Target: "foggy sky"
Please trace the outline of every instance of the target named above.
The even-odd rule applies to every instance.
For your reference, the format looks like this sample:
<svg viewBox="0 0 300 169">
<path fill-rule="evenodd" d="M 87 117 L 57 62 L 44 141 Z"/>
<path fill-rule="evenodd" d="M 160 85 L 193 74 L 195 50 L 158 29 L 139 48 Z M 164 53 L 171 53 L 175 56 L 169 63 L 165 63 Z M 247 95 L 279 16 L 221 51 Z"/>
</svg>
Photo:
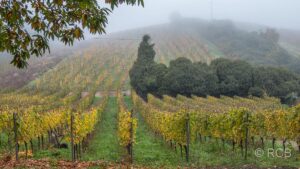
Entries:
<svg viewBox="0 0 300 169">
<path fill-rule="evenodd" d="M 300 31 L 300 0 L 213 0 L 213 19 L 230 19 L 236 21 L 254 23 L 277 28 L 295 29 Z M 145 0 L 145 7 L 130 6 L 122 5 L 115 9 L 109 17 L 109 23 L 107 29 L 107 33 L 129 29 L 164 23 L 168 22 L 170 14 L 176 11 L 180 13 L 184 17 L 195 17 L 203 19 L 211 19 L 211 0 Z"/>
</svg>

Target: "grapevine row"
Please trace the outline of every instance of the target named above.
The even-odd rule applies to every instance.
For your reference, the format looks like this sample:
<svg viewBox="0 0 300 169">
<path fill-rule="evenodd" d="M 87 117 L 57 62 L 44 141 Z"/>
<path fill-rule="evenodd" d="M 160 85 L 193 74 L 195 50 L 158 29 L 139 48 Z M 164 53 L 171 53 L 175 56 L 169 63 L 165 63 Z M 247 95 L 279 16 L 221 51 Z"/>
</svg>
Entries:
<svg viewBox="0 0 300 169">
<path fill-rule="evenodd" d="M 176 108 L 176 111 L 167 108 L 166 104 L 162 104 L 152 96 L 148 97 L 149 104 L 145 102 L 134 93 L 132 95 L 135 108 L 142 114 L 145 120 L 154 132 L 162 136 L 166 141 L 176 143 L 181 146 L 188 146 L 187 132 L 189 132 L 190 141 L 195 141 L 199 138 L 207 137 L 211 137 L 226 141 L 232 141 L 233 147 L 237 144 L 247 146 L 249 140 L 258 137 L 262 139 L 283 140 L 283 145 L 284 147 L 287 140 L 293 140 L 299 143 L 300 137 L 300 130 L 299 126 L 300 116 L 300 106 L 295 107 L 288 109 L 281 108 L 274 99 L 268 98 L 264 100 L 256 98 L 251 99 L 235 98 L 224 98 L 219 99 L 211 97 L 206 99 L 200 98 L 187 99 L 182 97 L 177 99 L 165 96 L 163 101 Z M 187 131 L 186 123 L 188 121 L 191 128 Z"/>
</svg>

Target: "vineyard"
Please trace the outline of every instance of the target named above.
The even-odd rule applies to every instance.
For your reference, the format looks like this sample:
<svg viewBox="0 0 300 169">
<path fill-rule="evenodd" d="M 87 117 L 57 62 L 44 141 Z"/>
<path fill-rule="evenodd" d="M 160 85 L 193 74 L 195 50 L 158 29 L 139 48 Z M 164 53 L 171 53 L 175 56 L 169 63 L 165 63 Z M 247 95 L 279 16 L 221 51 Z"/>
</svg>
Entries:
<svg viewBox="0 0 300 169">
<path fill-rule="evenodd" d="M 255 147 L 255 139 L 259 139 L 261 148 L 265 148 L 265 144 L 266 140 L 272 140 L 272 148 L 275 149 L 275 140 L 281 140 L 283 149 L 285 150 L 287 141 L 296 141 L 299 145 L 299 125 L 300 117 L 299 106 L 288 109 L 283 108 L 279 100 L 272 98 L 267 98 L 263 99 L 257 98 L 242 98 L 238 97 L 232 98 L 226 97 L 216 98 L 212 97 L 204 98 L 193 97 L 192 99 L 179 95 L 176 99 L 166 96 L 162 100 L 158 99 L 151 95 L 148 96 L 148 103 L 146 103 L 135 94 L 132 95 L 136 111 L 142 112 L 142 114 L 153 131 L 160 136 L 173 147 L 179 146 L 181 154 L 184 146 L 187 162 L 189 159 L 189 145 L 193 142 L 206 140 L 206 138 L 220 140 L 225 148 L 225 143 L 230 143 L 234 152 L 235 146 L 239 145 L 242 153 L 246 159 L 248 155 L 248 149 L 250 145 Z"/>
<path fill-rule="evenodd" d="M 87 42 L 81 49 L 71 53 L 61 61 L 26 85 L 15 90 L 0 90 L 0 168 L 9 167 L 6 159 L 13 161 L 18 160 L 25 163 L 31 160 L 45 160 L 52 167 L 57 167 L 60 160 L 71 162 L 85 162 L 92 166 L 101 166 L 103 161 L 113 165 L 126 164 L 147 167 L 159 168 L 194 167 L 233 167 L 248 166 L 267 167 L 280 166 L 292 168 L 300 167 L 299 154 L 300 136 L 300 106 L 287 108 L 278 99 L 269 97 L 261 98 L 222 97 L 218 98 L 209 96 L 205 98 L 197 97 L 188 98 L 180 95 L 175 98 L 166 95 L 161 99 L 148 94 L 148 102 L 144 102 L 130 87 L 129 71 L 136 57 L 139 40 L 126 42 L 101 40 Z M 171 60 L 185 55 L 194 61 L 203 61 L 208 63 L 215 58 L 224 56 L 213 44 L 197 39 L 189 32 L 183 32 L 179 35 L 175 32 L 164 33 L 168 27 L 162 29 L 154 30 L 153 40 L 159 39 L 156 44 L 157 58 L 158 62 L 167 64 Z M 272 158 L 265 155 L 261 158 L 254 156 L 257 148 L 265 150 L 269 148 L 291 150 L 291 157 Z M 127 37 L 134 37 L 141 31 L 134 34 L 129 32 Z M 110 38 L 117 38 L 120 34 L 113 34 Z M 1 69 L 0 74 L 5 71 Z"/>
</svg>

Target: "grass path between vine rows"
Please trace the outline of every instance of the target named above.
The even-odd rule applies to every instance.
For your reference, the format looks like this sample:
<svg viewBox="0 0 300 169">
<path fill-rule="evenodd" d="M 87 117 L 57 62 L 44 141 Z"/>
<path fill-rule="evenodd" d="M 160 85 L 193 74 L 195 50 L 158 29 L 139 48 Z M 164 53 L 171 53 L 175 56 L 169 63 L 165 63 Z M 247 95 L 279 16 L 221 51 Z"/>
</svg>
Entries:
<svg viewBox="0 0 300 169">
<path fill-rule="evenodd" d="M 249 150 L 248 160 L 244 160 L 244 158 L 239 151 L 235 152 L 232 152 L 230 144 L 226 145 L 227 149 L 223 151 L 220 143 L 217 143 L 213 140 L 200 144 L 199 142 L 191 144 L 190 149 L 190 163 L 186 163 L 184 159 L 181 159 L 179 152 L 175 153 L 174 150 L 171 150 L 168 145 L 154 135 L 147 126 L 147 125 L 143 120 L 139 112 L 134 115 L 138 118 L 138 125 L 136 137 L 137 142 L 133 149 L 134 153 L 134 160 L 136 164 L 140 165 L 144 165 L 154 167 L 162 167 L 173 168 L 179 166 L 221 166 L 230 168 L 231 167 L 239 167 L 245 165 L 254 166 L 252 167 L 257 168 L 255 166 L 263 167 L 278 166 L 286 166 L 287 168 L 299 166 L 299 158 L 297 161 L 297 156 L 294 155 L 293 157 L 285 159 L 286 158 L 270 158 L 266 156 L 259 158 L 255 157 L 253 150 Z M 132 103 L 130 97 L 125 97 L 125 102 L 130 110 L 132 107 Z"/>
<path fill-rule="evenodd" d="M 139 113 L 136 113 L 135 116 L 137 117 L 138 121 L 138 126 L 136 136 L 136 143 L 133 148 L 134 156 L 134 163 L 140 165 L 144 165 L 154 167 L 163 167 L 172 168 L 179 165 L 183 164 L 183 159 L 182 161 L 180 155 L 176 154 L 174 150 L 172 150 L 159 138 L 155 137 L 155 136 L 150 130 L 143 120 Z M 132 107 L 132 102 L 129 96 L 124 98 L 126 104 L 130 110 Z"/>
<path fill-rule="evenodd" d="M 107 106 L 106 107 L 102 115 L 101 120 L 98 124 L 95 129 L 95 134 L 91 141 L 87 150 L 85 154 L 84 155 L 84 160 L 96 160 L 115 161 L 119 161 L 121 157 L 121 153 L 122 149 L 119 145 L 118 141 L 117 128 L 117 120 L 118 110 L 117 101 L 115 97 L 109 97 Z"/>
</svg>

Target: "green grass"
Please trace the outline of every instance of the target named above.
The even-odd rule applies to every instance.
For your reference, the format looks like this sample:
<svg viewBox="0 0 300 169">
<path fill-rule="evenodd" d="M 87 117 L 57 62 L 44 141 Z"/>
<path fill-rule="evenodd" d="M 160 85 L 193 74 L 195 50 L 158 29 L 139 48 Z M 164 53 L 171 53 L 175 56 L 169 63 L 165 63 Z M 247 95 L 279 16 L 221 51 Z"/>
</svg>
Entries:
<svg viewBox="0 0 300 169">
<path fill-rule="evenodd" d="M 177 154 L 159 138 L 155 137 L 155 136 L 149 129 L 139 114 L 135 114 L 138 119 L 138 126 L 136 136 L 136 143 L 133 148 L 134 156 L 134 162 L 135 164 L 148 166 L 155 167 L 163 167 L 172 168 L 184 164 L 184 160 L 182 159 L 181 158 L 179 154 Z M 125 97 L 125 102 L 129 109 L 132 107 L 132 103 L 129 97 Z"/>
<path fill-rule="evenodd" d="M 8 139 L 7 135 L 3 133 L 0 133 L 0 154 L 5 152 L 8 151 L 8 145 L 7 141 Z"/>
<path fill-rule="evenodd" d="M 234 167 L 246 165 L 252 165 L 262 167 L 280 166 L 291 167 L 300 167 L 300 162 L 297 158 L 297 152 L 292 152 L 293 156 L 289 158 L 272 157 L 267 155 L 268 148 L 271 148 L 272 146 L 270 142 L 268 142 L 264 151 L 264 155 L 261 157 L 255 157 L 255 148 L 251 145 L 249 146 L 247 160 L 245 160 L 239 147 L 236 145 L 234 153 L 230 144 L 231 143 L 226 143 L 224 148 L 220 140 L 211 139 L 213 140 L 200 143 L 200 142 L 195 143 L 191 145 L 191 160 L 195 165 L 200 166 L 225 166 Z M 277 145 L 275 149 L 282 148 L 281 145 Z M 293 147 L 288 147 L 291 149 Z"/>
<path fill-rule="evenodd" d="M 238 167 L 248 165 L 261 167 L 284 166 L 296 168 L 300 166 L 300 158 L 299 153 L 293 151 L 293 156 L 287 159 L 276 157 L 278 158 L 269 157 L 265 154 L 261 157 L 255 157 L 254 148 L 250 146 L 247 160 L 244 159 L 238 146 L 237 145 L 234 153 L 230 143 L 226 143 L 224 148 L 220 140 L 211 139 L 207 139 L 207 141 L 198 141 L 190 145 L 190 162 L 186 164 L 185 159 L 180 158 L 180 151 L 178 147 L 176 152 L 160 138 L 154 135 L 145 123 L 139 113 L 134 114 L 138 120 L 138 126 L 136 136 L 136 143 L 133 148 L 134 154 L 134 164 L 142 166 L 147 166 L 157 168 L 174 168 L 180 166 L 195 166 L 200 167 L 211 166 Z M 99 160 L 103 160 L 109 162 L 120 162 L 126 153 L 124 148 L 119 145 L 117 133 L 117 121 L 118 109 L 116 97 L 109 97 L 108 104 L 102 115 L 101 121 L 96 125 L 94 136 L 90 142 L 87 150 L 84 154 L 82 160 L 90 161 Z M 70 149 L 63 149 L 47 148 L 49 149 L 36 151 L 34 154 L 34 159 L 48 158 L 54 162 L 58 160 L 70 160 Z M 2 146 L 0 146 L 0 150 L 5 151 L 7 137 L 2 133 Z M 132 103 L 130 97 L 125 97 L 124 99 L 127 106 L 131 109 L 132 107 Z M 266 141 L 266 147 L 272 147 L 270 141 Z M 281 145 L 276 145 L 276 148 L 282 148 Z M 34 140 L 34 145 L 37 145 L 36 140 Z M 25 148 L 21 145 L 21 151 Z"/>
<path fill-rule="evenodd" d="M 115 161 L 119 161 L 121 156 L 122 148 L 119 146 L 117 132 L 117 118 L 118 110 L 117 101 L 115 97 L 110 97 L 108 101 L 108 104 L 103 113 L 101 121 L 98 124 L 95 129 L 95 134 L 90 143 L 89 144 L 87 151 L 84 153 L 83 160 L 98 160 Z"/>
<path fill-rule="evenodd" d="M 191 144 L 190 149 L 190 162 L 186 164 L 185 160 L 180 158 L 180 151 L 178 146 L 177 152 L 170 149 L 170 146 L 163 143 L 162 139 L 155 137 L 152 133 L 147 127 L 142 118 L 137 114 L 138 121 L 137 138 L 137 143 L 134 147 L 134 159 L 137 164 L 142 165 L 155 167 L 159 167 L 163 166 L 169 168 L 173 168 L 177 166 L 197 166 L 201 167 L 210 166 L 220 166 L 237 167 L 245 165 L 257 166 L 262 167 L 282 166 L 293 167 L 300 167 L 299 153 L 293 151 L 293 156 L 287 159 L 276 157 L 278 158 L 269 157 L 265 154 L 261 157 L 256 157 L 255 155 L 254 148 L 250 147 L 248 151 L 248 158 L 246 161 L 241 154 L 240 148 L 236 145 L 235 152 L 232 151 L 231 143 L 226 143 L 224 148 L 220 140 L 216 141 L 215 139 L 200 142 L 200 141 Z M 133 106 L 129 97 L 125 97 L 125 102 L 130 109 Z M 270 141 L 268 141 L 266 147 L 272 147 Z M 276 148 L 282 148 L 281 145 L 277 145 Z M 184 151 L 182 156 L 185 156 Z M 291 147 L 288 148 L 292 149 Z"/>
<path fill-rule="evenodd" d="M 101 97 L 97 97 L 95 96 L 93 100 L 92 106 L 93 105 L 99 105 L 101 102 Z"/>
<path fill-rule="evenodd" d="M 35 158 L 33 159 L 40 159 L 47 158 L 53 160 L 71 160 L 71 152 L 70 148 L 68 149 L 61 149 L 53 148 L 49 148 L 44 150 L 39 150 L 35 152 L 33 157 Z M 71 145 L 67 146 L 70 147 L 70 146 Z"/>
<path fill-rule="evenodd" d="M 37 139 L 33 139 L 33 143 L 34 149 L 33 158 L 35 159 L 39 159 L 46 158 L 56 160 L 70 160 L 71 154 L 71 150 L 69 149 L 58 149 L 53 147 L 53 145 L 49 146 L 47 137 L 44 138 L 45 142 L 45 147 L 46 148 L 37 150 L 39 149 L 37 147 L 38 143 Z M 14 149 L 15 147 L 14 142 L 15 141 L 11 140 L 11 146 L 10 150 L 7 141 L 7 134 L 6 136 L 3 132 L 2 134 L 0 134 L 1 143 L 0 148 L 0 157 L 1 155 L 2 154 L 9 153 L 13 154 L 15 150 Z M 19 151 L 20 152 L 25 152 L 25 148 L 24 144 L 20 144 Z M 29 142 L 28 145 L 28 151 L 31 151 L 31 148 Z M 70 147 L 70 145 L 67 146 Z M 25 157 L 20 157 L 23 158 Z"/>
</svg>

